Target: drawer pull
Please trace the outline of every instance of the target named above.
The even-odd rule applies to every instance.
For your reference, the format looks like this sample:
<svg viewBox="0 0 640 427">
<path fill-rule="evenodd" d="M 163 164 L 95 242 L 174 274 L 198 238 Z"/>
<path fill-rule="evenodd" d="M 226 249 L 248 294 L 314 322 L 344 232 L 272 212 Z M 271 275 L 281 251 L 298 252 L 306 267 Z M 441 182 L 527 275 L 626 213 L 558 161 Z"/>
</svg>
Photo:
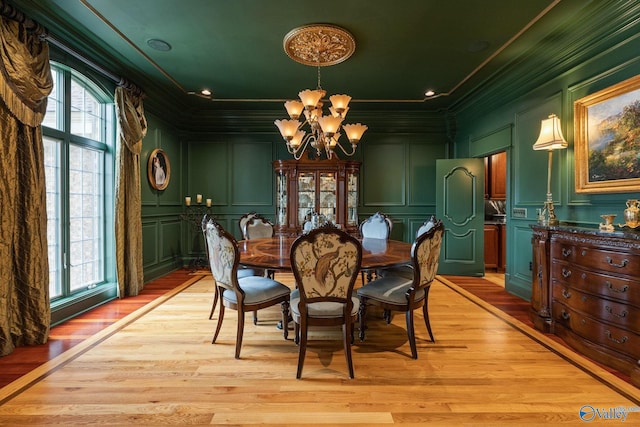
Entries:
<svg viewBox="0 0 640 427">
<path fill-rule="evenodd" d="M 628 336 L 624 336 L 620 339 L 613 338 L 610 331 L 608 330 L 605 331 L 608 339 L 618 344 L 623 344 L 628 340 Z"/>
<path fill-rule="evenodd" d="M 623 293 L 627 291 L 628 289 L 628 285 L 623 285 L 622 288 L 614 288 L 611 282 L 607 281 L 606 282 L 608 289 L 614 292 Z"/>
<path fill-rule="evenodd" d="M 562 296 L 566 299 L 570 299 L 571 295 L 571 293 L 567 291 L 567 290 L 563 288 L 562 291 Z"/>
<path fill-rule="evenodd" d="M 570 313 L 568 313 L 564 310 L 562 310 L 561 315 L 561 317 L 565 320 L 569 320 L 570 316 Z"/>
<path fill-rule="evenodd" d="M 618 313 L 614 313 L 611 307 L 607 306 L 605 306 L 605 310 L 610 314 L 616 317 L 620 318 L 624 318 L 628 315 L 627 311 L 622 311 L 619 315 Z"/>
<path fill-rule="evenodd" d="M 572 252 L 571 249 L 563 248 L 562 249 L 562 254 L 565 258 L 566 257 L 570 256 Z"/>
<path fill-rule="evenodd" d="M 566 270 L 564 267 L 562 270 L 562 275 L 564 278 L 568 278 L 572 275 L 571 270 Z"/>
<path fill-rule="evenodd" d="M 618 264 L 614 263 L 612 259 L 611 258 L 607 256 L 606 259 L 609 265 L 620 268 L 625 268 L 629 261 L 627 260 L 629 259 L 626 259 L 622 260 L 622 262 Z"/>
</svg>

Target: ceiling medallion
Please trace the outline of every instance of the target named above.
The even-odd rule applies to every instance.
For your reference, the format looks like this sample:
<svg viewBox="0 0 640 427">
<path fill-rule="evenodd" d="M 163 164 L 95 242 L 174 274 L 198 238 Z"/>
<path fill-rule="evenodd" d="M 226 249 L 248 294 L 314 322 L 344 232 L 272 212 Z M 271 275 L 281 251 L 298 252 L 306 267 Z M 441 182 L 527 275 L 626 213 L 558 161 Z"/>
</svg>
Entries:
<svg viewBox="0 0 640 427">
<path fill-rule="evenodd" d="M 346 30 L 337 26 L 326 24 L 313 24 L 296 28 L 290 31 L 285 37 L 283 43 L 284 49 L 288 56 L 295 61 L 305 65 L 314 66 L 328 66 L 337 64 L 346 60 L 355 52 L 355 38 Z"/>
</svg>

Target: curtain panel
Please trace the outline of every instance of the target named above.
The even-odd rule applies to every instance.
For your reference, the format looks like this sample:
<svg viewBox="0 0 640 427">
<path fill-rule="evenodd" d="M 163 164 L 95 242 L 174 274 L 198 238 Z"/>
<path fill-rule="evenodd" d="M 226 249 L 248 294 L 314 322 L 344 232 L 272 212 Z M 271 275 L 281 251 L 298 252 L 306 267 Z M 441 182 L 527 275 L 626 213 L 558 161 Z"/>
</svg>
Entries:
<svg viewBox="0 0 640 427">
<path fill-rule="evenodd" d="M 50 325 L 49 274 L 47 239 L 46 193 L 42 136 L 40 125 L 46 111 L 47 98 L 53 87 L 49 64 L 49 52 L 47 43 L 15 21 L 0 16 L 0 355 L 10 354 L 16 346 L 40 344 L 47 342 Z"/>
<path fill-rule="evenodd" d="M 132 90 L 119 86 L 115 92 L 115 99 L 119 131 L 116 152 L 117 159 L 116 174 L 116 218 L 115 222 L 116 242 L 116 256 L 117 274 L 120 297 L 138 295 L 144 286 L 142 242 L 140 153 L 142 148 L 142 140 L 147 134 L 147 125 L 142 100 L 142 95 Z"/>
</svg>

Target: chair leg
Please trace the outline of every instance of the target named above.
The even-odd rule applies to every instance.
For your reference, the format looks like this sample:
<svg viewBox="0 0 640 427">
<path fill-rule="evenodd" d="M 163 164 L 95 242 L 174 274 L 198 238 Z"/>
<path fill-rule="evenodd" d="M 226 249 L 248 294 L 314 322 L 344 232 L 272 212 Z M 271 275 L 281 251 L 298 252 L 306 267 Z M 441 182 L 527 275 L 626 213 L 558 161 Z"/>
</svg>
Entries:
<svg viewBox="0 0 640 427">
<path fill-rule="evenodd" d="M 236 341 L 235 358 L 238 359 L 240 358 L 240 352 L 242 344 L 243 337 L 244 323 L 245 314 L 241 307 L 238 307 L 238 317 L 237 334 Z"/>
<path fill-rule="evenodd" d="M 359 318 L 359 337 L 360 341 L 364 341 L 365 337 L 366 323 L 366 298 L 362 297 L 360 297 Z"/>
<path fill-rule="evenodd" d="M 215 309 L 217 303 L 219 298 L 219 293 L 218 286 L 216 285 L 214 285 L 214 297 L 210 313 L 209 318 L 209 320 L 211 320 L 213 316 Z"/>
<path fill-rule="evenodd" d="M 307 331 L 308 327 L 305 320 L 301 318 L 301 322 L 299 334 L 300 335 L 299 342 L 300 340 L 299 347 L 299 354 L 297 371 L 296 378 L 300 380 L 303 367 L 306 353 L 307 339 Z"/>
<path fill-rule="evenodd" d="M 409 309 L 406 313 L 406 326 L 407 330 L 408 338 L 410 344 L 412 356 L 413 360 L 418 358 L 416 344 L 414 325 L 414 319 L 413 310 Z"/>
<path fill-rule="evenodd" d="M 281 304 L 282 310 L 282 314 L 283 334 L 285 341 L 288 337 L 288 329 L 289 307 L 289 302 L 284 300 Z"/>
<path fill-rule="evenodd" d="M 386 322 L 388 324 L 392 323 L 391 322 L 391 311 L 388 309 L 384 309 L 383 312 L 383 318 Z"/>
<path fill-rule="evenodd" d="M 427 330 L 429 334 L 431 341 L 431 342 L 435 343 L 435 340 L 432 331 L 430 323 L 428 308 L 427 302 L 425 300 L 425 304 L 423 306 L 423 313 Z"/>
<path fill-rule="evenodd" d="M 225 311 L 225 307 L 222 301 L 220 301 L 219 308 L 220 306 L 218 320 L 216 328 L 213 339 L 212 340 L 212 344 L 214 344 L 217 338 L 220 331 L 224 316 Z"/>
<path fill-rule="evenodd" d="M 298 323 L 294 321 L 294 343 L 297 345 L 299 345 L 300 339 L 300 327 Z"/>
<path fill-rule="evenodd" d="M 342 325 L 343 333 L 343 339 L 345 355 L 350 379 L 354 379 L 354 372 L 352 360 L 351 348 L 352 336 L 351 332 L 352 330 L 352 326 L 351 322 L 346 322 Z"/>
<path fill-rule="evenodd" d="M 253 314 L 253 324 L 256 325 L 257 325 L 258 320 L 257 311 L 254 311 Z"/>
</svg>

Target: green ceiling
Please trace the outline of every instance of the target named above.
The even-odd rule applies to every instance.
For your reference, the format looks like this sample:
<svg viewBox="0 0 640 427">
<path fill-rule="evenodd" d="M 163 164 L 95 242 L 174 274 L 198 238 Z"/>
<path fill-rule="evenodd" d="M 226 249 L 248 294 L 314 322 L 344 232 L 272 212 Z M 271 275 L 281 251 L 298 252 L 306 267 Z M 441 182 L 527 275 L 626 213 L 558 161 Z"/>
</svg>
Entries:
<svg viewBox="0 0 640 427">
<path fill-rule="evenodd" d="M 322 86 L 329 93 L 346 93 L 361 103 L 357 108 L 388 108 L 390 104 L 404 109 L 435 110 L 450 108 L 481 87 L 482 83 L 541 40 L 562 29 L 589 1 L 579 0 L 326 0 L 319 2 L 296 2 L 277 0 L 0 0 L 12 4 L 48 28 L 54 37 L 82 52 L 104 68 L 126 77 L 148 93 L 163 94 L 180 108 L 240 108 L 244 105 L 261 108 L 281 108 L 281 100 L 295 98 L 299 90 L 316 87 L 317 73 L 315 68 L 296 63 L 285 54 L 282 45 L 285 34 L 295 27 L 315 23 L 330 23 L 344 27 L 355 36 L 357 50 L 349 60 L 322 70 Z M 168 53 L 154 50 L 147 45 L 148 39 L 162 39 L 173 47 Z M 187 94 L 205 87 L 213 91 L 214 102 Z M 442 95 L 425 101 L 423 95 L 428 88 Z"/>
</svg>

